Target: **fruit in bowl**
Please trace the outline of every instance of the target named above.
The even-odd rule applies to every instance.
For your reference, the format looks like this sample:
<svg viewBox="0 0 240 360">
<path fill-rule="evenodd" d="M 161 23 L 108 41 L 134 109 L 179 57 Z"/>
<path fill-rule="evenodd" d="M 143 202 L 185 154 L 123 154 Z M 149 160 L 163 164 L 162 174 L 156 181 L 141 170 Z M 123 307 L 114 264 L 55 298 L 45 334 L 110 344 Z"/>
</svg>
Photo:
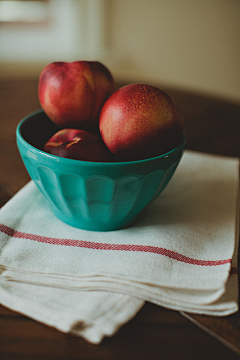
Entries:
<svg viewBox="0 0 240 360">
<path fill-rule="evenodd" d="M 104 231 L 120 229 L 132 224 L 144 208 L 160 195 L 172 177 L 179 163 L 184 150 L 185 140 L 182 117 L 175 103 L 164 91 L 149 85 L 139 84 L 128 85 L 113 92 L 113 79 L 109 71 L 101 63 L 80 61 L 71 63 L 54 62 L 43 70 L 39 82 L 39 99 L 43 109 L 29 115 L 21 121 L 17 128 L 17 145 L 24 163 L 31 178 L 45 197 L 57 217 L 68 224 L 85 230 Z"/>
<path fill-rule="evenodd" d="M 46 143 L 43 148 L 43 150 L 51 154 L 67 158 L 79 160 L 93 161 L 98 162 L 112 162 L 117 161 L 116 157 L 110 151 L 106 146 L 99 135 L 88 131 L 76 129 L 61 129 L 50 138 Z"/>
<path fill-rule="evenodd" d="M 104 65 L 99 62 L 83 61 L 76 61 L 74 62 L 55 62 L 50 64 L 45 67 L 40 75 L 38 93 L 41 106 L 50 119 L 60 127 L 74 127 L 83 129 L 98 130 L 98 117 L 102 106 L 106 99 L 114 92 L 114 80 L 109 70 Z"/>
<path fill-rule="evenodd" d="M 120 159 L 124 161 L 141 160 L 157 156 L 167 152 L 178 146 L 183 136 L 183 120 L 180 112 L 177 106 L 168 94 L 162 90 L 153 86 L 142 84 L 131 84 L 123 87 L 114 92 L 107 100 L 104 104 L 100 114 L 99 123 L 100 132 L 104 142 L 111 151 Z"/>
</svg>

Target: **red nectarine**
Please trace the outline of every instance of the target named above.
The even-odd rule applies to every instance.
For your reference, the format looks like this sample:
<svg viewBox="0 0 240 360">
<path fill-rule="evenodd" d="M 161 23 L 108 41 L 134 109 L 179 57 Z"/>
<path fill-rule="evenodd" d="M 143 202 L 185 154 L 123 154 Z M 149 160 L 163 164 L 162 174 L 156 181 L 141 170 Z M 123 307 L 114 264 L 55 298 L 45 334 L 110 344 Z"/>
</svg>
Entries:
<svg viewBox="0 0 240 360">
<path fill-rule="evenodd" d="M 98 62 L 81 61 L 69 62 L 71 63 L 61 62 L 54 62 L 45 67 L 42 72 L 39 79 L 39 87 L 38 91 L 40 104 L 45 112 L 52 121 L 61 127 L 68 127 L 83 128 L 91 131 L 98 129 L 98 118 L 102 105 L 114 90 L 114 81 L 112 76 L 108 69 L 102 64 Z"/>
<path fill-rule="evenodd" d="M 45 151 L 51 154 L 67 158 L 79 160 L 99 162 L 112 162 L 117 161 L 115 156 L 111 153 L 104 143 L 99 135 L 87 131 L 75 129 L 62 129 L 56 133 L 48 140 L 43 149 Z"/>
<path fill-rule="evenodd" d="M 154 157 L 170 151 L 179 145 L 183 135 L 183 119 L 177 106 L 168 94 L 162 90 L 153 86 L 142 84 L 132 84 L 122 87 L 113 93 L 104 104 L 100 113 L 99 123 L 99 127 L 102 138 L 107 146 L 119 159 L 124 161 L 139 160 Z"/>
</svg>

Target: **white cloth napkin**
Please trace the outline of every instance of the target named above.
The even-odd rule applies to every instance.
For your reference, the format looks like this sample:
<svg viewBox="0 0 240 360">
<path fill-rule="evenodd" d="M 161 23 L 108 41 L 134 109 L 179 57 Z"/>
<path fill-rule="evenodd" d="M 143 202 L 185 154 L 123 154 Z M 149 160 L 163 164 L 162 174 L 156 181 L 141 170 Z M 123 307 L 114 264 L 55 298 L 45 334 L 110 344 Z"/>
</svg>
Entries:
<svg viewBox="0 0 240 360">
<path fill-rule="evenodd" d="M 65 224 L 55 217 L 45 199 L 31 180 L 0 210 L 0 303 L 8 307 L 65 332 L 73 332 L 93 343 L 100 343 L 104 336 L 113 335 L 119 328 L 136 314 L 146 301 L 172 309 L 194 313 L 222 316 L 237 312 L 238 305 L 237 253 L 239 234 L 239 176 L 239 159 L 223 157 L 186 151 L 170 183 L 160 196 L 144 210 L 139 219 L 133 226 L 121 230 L 106 232 L 95 232 L 78 229 Z"/>
</svg>

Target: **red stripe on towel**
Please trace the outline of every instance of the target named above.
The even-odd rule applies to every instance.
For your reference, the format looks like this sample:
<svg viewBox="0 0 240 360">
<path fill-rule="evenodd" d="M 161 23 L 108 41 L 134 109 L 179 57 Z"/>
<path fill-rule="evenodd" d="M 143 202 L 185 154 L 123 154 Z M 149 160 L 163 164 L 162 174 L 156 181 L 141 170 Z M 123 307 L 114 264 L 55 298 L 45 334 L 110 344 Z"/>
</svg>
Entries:
<svg viewBox="0 0 240 360">
<path fill-rule="evenodd" d="M 144 245 L 126 244 L 115 244 L 99 243 L 87 241 L 79 240 L 68 239 L 54 238 L 37 235 L 29 233 L 25 233 L 17 231 L 5 225 L 0 224 L 0 232 L 5 233 L 5 234 L 14 238 L 21 238 L 49 244 L 79 247 L 88 249 L 101 250 L 129 251 L 152 253 L 162 255 L 175 260 L 189 264 L 204 266 L 214 266 L 226 264 L 231 263 L 231 259 L 219 260 L 201 260 L 188 257 L 174 251 L 168 250 L 169 249 L 153 246 Z"/>
</svg>

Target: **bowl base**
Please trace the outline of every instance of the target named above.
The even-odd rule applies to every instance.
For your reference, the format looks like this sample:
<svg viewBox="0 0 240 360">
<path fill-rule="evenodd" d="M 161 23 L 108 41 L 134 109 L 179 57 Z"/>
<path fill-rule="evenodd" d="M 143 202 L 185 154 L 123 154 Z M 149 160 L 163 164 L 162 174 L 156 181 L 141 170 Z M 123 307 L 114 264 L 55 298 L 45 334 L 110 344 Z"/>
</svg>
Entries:
<svg viewBox="0 0 240 360">
<path fill-rule="evenodd" d="M 124 221 L 122 221 L 116 222 L 112 221 L 108 223 L 104 223 L 96 221 L 94 222 L 83 219 L 66 216 L 66 217 L 55 209 L 52 209 L 52 210 L 57 218 L 66 224 L 82 230 L 101 232 L 112 231 L 123 229 L 132 225 L 137 221 L 137 218 L 141 215 L 139 214 L 135 215 L 137 216 L 132 217 L 129 219 L 124 219 Z"/>
</svg>

